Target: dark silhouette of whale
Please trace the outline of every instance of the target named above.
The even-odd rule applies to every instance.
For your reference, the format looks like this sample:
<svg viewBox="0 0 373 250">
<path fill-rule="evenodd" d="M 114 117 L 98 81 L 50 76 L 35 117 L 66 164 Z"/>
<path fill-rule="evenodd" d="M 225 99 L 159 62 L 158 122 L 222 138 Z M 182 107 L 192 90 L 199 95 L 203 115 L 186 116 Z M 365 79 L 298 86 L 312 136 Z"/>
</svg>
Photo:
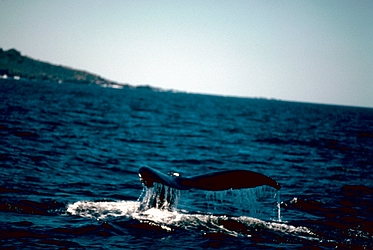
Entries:
<svg viewBox="0 0 373 250">
<path fill-rule="evenodd" d="M 274 188 L 278 190 L 281 188 L 279 184 L 271 178 L 260 173 L 246 170 L 230 170 L 198 175 L 190 178 L 182 177 L 178 174 L 174 173 L 167 175 L 156 170 L 146 166 L 141 166 L 138 172 L 141 182 L 147 187 L 153 187 L 154 182 L 180 190 L 196 189 L 212 191 L 218 191 L 232 189 L 236 189 L 251 188 L 266 185 Z"/>
<path fill-rule="evenodd" d="M 142 166 L 138 171 L 141 183 L 148 188 L 153 188 L 151 192 L 144 196 L 140 206 L 140 210 L 145 210 L 153 207 L 163 209 L 172 209 L 178 199 L 179 195 L 178 190 L 182 190 L 197 189 L 211 191 L 218 191 L 232 189 L 236 189 L 251 188 L 266 185 L 274 188 L 280 190 L 280 185 L 275 181 L 269 177 L 256 172 L 245 170 L 234 170 L 222 171 L 199 175 L 189 178 L 183 177 L 176 173 L 165 174 L 146 166 Z"/>
</svg>

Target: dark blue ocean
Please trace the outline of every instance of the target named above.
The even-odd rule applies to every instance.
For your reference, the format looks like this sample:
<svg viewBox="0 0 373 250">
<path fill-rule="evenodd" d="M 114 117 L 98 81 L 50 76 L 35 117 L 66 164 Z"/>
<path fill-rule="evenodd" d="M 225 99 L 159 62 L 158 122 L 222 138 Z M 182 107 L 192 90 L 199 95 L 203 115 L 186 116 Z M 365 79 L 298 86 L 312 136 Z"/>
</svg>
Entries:
<svg viewBox="0 0 373 250">
<path fill-rule="evenodd" d="M 258 249 L 373 249 L 373 109 L 256 99 L 226 97 L 157 91 L 149 88 L 106 88 L 96 85 L 42 82 L 0 79 L 0 248 L 8 249 Z M 142 187 L 137 171 L 143 164 L 165 173 L 172 171 L 186 177 L 216 171 L 238 169 L 255 171 L 269 176 L 281 184 L 281 191 L 265 186 L 248 189 L 219 191 L 215 192 L 198 190 L 180 191 L 175 198 L 178 202 L 170 209 L 139 209 L 145 197 L 154 189 Z"/>
</svg>

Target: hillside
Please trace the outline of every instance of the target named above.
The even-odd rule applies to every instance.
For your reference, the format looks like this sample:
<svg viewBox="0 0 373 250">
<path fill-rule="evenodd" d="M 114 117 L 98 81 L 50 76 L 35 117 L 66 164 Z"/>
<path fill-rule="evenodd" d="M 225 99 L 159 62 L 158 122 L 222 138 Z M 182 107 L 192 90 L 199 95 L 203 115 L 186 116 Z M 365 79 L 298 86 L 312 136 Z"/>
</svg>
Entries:
<svg viewBox="0 0 373 250">
<path fill-rule="evenodd" d="M 18 51 L 14 49 L 10 49 L 6 51 L 0 48 L 0 76 L 6 75 L 10 77 L 18 76 L 22 78 L 47 81 L 64 82 L 91 83 L 103 85 L 108 84 L 119 84 L 114 82 L 107 80 L 97 75 L 93 74 L 87 72 L 66 67 L 62 66 L 55 65 L 48 63 L 36 60 L 23 55 Z"/>
</svg>

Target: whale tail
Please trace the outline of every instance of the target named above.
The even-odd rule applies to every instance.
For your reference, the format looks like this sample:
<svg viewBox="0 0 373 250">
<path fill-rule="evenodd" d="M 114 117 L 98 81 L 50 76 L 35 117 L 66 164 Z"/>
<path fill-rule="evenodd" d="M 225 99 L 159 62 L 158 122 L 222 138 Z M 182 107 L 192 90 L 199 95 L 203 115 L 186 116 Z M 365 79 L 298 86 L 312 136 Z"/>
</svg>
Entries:
<svg viewBox="0 0 373 250">
<path fill-rule="evenodd" d="M 271 178 L 260 173 L 255 172 L 246 170 L 231 170 L 229 171 L 224 171 L 206 174 L 204 174 L 189 178 L 191 187 L 197 189 L 212 191 L 218 191 L 232 189 L 236 189 L 251 188 L 266 185 L 274 188 L 278 190 L 281 188 L 279 184 Z M 185 182 L 181 180 L 182 183 Z"/>
<path fill-rule="evenodd" d="M 271 178 L 260 173 L 246 170 L 233 170 L 223 171 L 199 175 L 189 178 L 177 176 L 177 174 L 169 175 L 164 174 L 147 166 L 142 166 L 139 170 L 140 181 L 147 187 L 153 187 L 154 182 L 162 184 L 180 190 L 187 190 L 191 188 L 212 191 L 218 191 L 232 189 L 236 189 L 251 188 L 266 185 L 274 188 L 278 190 L 281 188 L 279 184 Z"/>
</svg>

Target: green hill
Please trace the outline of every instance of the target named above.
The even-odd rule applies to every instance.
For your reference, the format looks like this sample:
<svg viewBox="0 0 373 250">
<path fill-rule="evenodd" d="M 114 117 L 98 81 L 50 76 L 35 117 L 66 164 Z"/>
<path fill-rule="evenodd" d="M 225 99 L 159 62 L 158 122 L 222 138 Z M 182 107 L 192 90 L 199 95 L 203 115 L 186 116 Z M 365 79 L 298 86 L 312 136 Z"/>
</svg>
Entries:
<svg viewBox="0 0 373 250">
<path fill-rule="evenodd" d="M 36 60 L 23 55 L 18 51 L 14 49 L 10 49 L 6 51 L 0 48 L 0 76 L 6 75 L 9 77 L 19 76 L 19 77 L 23 78 L 47 81 L 64 82 L 91 83 L 104 85 L 105 84 L 119 84 L 114 82 L 107 80 L 97 75 L 93 74 L 87 72 L 66 67 L 62 66 L 55 65 L 48 63 Z"/>
</svg>

